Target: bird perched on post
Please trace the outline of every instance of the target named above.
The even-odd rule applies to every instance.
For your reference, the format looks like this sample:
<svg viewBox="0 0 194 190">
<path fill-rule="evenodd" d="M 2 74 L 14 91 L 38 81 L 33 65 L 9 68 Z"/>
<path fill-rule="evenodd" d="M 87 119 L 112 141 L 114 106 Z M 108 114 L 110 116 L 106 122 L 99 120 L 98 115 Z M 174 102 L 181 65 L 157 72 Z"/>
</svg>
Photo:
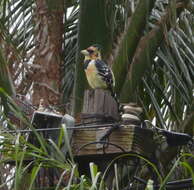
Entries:
<svg viewBox="0 0 194 190">
<path fill-rule="evenodd" d="M 101 49 L 100 45 L 96 44 L 91 46 L 86 49 L 82 50 L 81 53 L 85 56 L 84 63 L 84 68 L 89 85 L 94 89 L 105 89 L 110 91 L 111 93 L 111 95 L 115 100 L 117 104 L 118 108 L 119 111 L 120 109 L 120 105 L 115 92 L 114 93 L 115 80 L 114 75 L 112 71 L 104 61 L 102 60 L 101 55 Z"/>
</svg>

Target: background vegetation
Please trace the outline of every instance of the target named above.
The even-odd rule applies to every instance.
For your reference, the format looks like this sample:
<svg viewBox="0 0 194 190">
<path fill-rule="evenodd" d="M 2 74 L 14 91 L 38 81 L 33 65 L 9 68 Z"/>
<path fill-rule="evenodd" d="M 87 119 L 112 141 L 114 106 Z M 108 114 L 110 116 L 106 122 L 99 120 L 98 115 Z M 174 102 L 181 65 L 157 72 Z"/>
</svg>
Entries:
<svg viewBox="0 0 194 190">
<path fill-rule="evenodd" d="M 83 58 L 80 54 L 80 50 L 94 43 L 102 44 L 103 48 L 103 59 L 112 67 L 116 80 L 115 89 L 122 103 L 135 102 L 144 109 L 142 119 L 151 121 L 157 126 L 164 129 L 187 133 L 193 136 L 194 122 L 193 108 L 194 50 L 194 13 L 194 2 L 190 0 L 105 0 L 13 0 L 0 0 L 0 124 L 1 130 L 19 129 L 29 124 L 28 120 L 42 97 L 45 101 L 45 106 L 49 105 L 72 114 L 79 120 L 79 114 L 85 110 L 85 106 L 97 94 L 92 94 L 90 99 L 84 99 L 88 92 L 88 87 L 82 65 Z M 68 183 L 62 185 L 67 189 L 75 188 L 79 189 L 94 188 L 100 174 L 93 174 L 92 182 L 88 181 L 87 177 L 80 177 L 72 160 L 68 162 L 60 153 L 60 141 L 56 147 L 54 143 L 49 144 L 40 139 L 42 145 L 39 149 L 31 145 L 19 134 L 2 133 L 1 148 L 8 146 L 4 151 L 10 156 L 17 158 L 15 162 L 16 166 L 6 164 L 2 157 L 0 175 L 0 186 L 3 190 L 12 189 L 32 188 L 40 169 L 46 165 L 50 167 L 54 166 L 60 170 L 61 182 L 59 179 L 56 189 L 61 188 L 60 184 L 66 174 Z M 167 147 L 161 154 L 161 163 L 167 175 L 178 156 L 177 149 Z M 36 159 L 28 164 L 24 164 L 24 156 L 27 154 L 33 155 Z M 58 156 L 50 156 L 44 146 L 53 147 Z M 181 178 L 187 175 L 179 169 L 174 173 Z M 190 157 L 188 168 L 192 171 L 193 161 Z M 28 180 L 23 185 L 23 176 L 29 176 Z M 94 104 L 98 103 L 100 99 L 96 98 Z M 100 97 L 105 96 L 104 91 Z M 22 119 L 22 125 L 18 118 Z M 28 173 L 30 167 L 32 172 Z"/>
</svg>

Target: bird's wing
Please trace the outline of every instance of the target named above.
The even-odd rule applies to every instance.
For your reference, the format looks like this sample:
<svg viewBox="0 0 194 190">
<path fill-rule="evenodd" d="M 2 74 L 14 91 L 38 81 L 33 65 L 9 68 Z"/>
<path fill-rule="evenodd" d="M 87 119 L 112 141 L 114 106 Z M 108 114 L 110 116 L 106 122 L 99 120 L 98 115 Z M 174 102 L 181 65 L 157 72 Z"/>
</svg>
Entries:
<svg viewBox="0 0 194 190">
<path fill-rule="evenodd" d="M 105 62 L 99 59 L 97 59 L 96 62 L 96 68 L 98 69 L 98 73 L 106 83 L 108 87 L 113 88 L 114 86 L 115 81 L 114 80 L 114 76 L 112 71 L 107 65 Z"/>
<path fill-rule="evenodd" d="M 107 84 L 107 88 L 110 90 L 111 94 L 111 95 L 115 100 L 117 104 L 118 108 L 118 110 L 119 114 L 121 110 L 120 109 L 120 105 L 119 101 L 117 97 L 117 95 L 114 90 L 115 80 L 114 75 L 112 71 L 107 65 L 105 62 L 99 59 L 97 61 L 96 59 L 95 65 L 96 63 L 96 67 L 98 71 L 98 73 L 106 83 Z"/>
</svg>

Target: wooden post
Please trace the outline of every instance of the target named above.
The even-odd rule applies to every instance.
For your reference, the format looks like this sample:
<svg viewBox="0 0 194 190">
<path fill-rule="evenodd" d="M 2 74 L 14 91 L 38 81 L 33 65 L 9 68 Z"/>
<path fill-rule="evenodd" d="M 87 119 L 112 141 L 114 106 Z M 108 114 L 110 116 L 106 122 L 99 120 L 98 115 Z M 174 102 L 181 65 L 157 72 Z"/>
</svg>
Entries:
<svg viewBox="0 0 194 190">
<path fill-rule="evenodd" d="M 82 113 L 93 113 L 100 114 L 108 116 L 112 116 L 111 117 L 116 119 L 117 121 L 119 117 L 117 105 L 115 101 L 111 95 L 109 91 L 104 90 L 100 89 L 95 89 L 97 90 L 89 89 L 91 90 L 86 90 L 84 97 L 84 104 Z"/>
</svg>

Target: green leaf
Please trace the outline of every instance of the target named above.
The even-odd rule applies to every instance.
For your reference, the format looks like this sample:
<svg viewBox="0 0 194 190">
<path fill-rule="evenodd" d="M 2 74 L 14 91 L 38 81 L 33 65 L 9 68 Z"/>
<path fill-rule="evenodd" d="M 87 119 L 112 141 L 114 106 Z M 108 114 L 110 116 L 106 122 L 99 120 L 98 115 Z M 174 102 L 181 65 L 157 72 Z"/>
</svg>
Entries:
<svg viewBox="0 0 194 190">
<path fill-rule="evenodd" d="M 71 190 L 71 185 L 73 182 L 73 178 L 75 174 L 76 176 L 75 172 L 76 174 L 76 170 L 77 166 L 75 165 L 73 165 L 73 169 L 72 167 L 70 178 L 67 186 L 67 190 Z"/>
<path fill-rule="evenodd" d="M 180 162 L 180 165 L 184 166 L 190 173 L 192 177 L 193 184 L 194 186 L 194 171 L 192 166 L 187 162 Z"/>
<path fill-rule="evenodd" d="M 159 190 L 161 190 L 165 189 L 165 186 L 172 174 L 178 165 L 180 161 L 180 158 L 178 158 L 174 164 L 170 171 L 160 185 L 160 186 Z"/>
<path fill-rule="evenodd" d="M 90 172 L 92 180 L 92 184 L 93 182 L 94 184 L 95 178 L 98 172 L 98 168 L 97 165 L 93 164 L 95 163 L 91 163 L 89 164 L 90 168 Z"/>
<path fill-rule="evenodd" d="M 34 166 L 32 170 L 30 178 L 31 178 L 30 185 L 29 186 L 29 190 L 31 190 L 33 187 L 34 182 L 37 176 L 40 169 L 41 169 L 42 164 L 41 162 L 38 166 Z"/>
</svg>

